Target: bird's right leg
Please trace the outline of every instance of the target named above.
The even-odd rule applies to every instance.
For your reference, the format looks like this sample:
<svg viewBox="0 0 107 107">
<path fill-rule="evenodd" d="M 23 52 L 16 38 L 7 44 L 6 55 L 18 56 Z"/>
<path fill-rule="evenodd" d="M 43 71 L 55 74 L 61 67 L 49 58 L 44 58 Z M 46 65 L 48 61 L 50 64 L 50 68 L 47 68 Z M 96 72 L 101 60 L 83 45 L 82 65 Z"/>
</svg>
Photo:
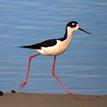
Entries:
<svg viewBox="0 0 107 107">
<path fill-rule="evenodd" d="M 75 96 L 75 94 L 70 91 L 64 84 L 58 77 L 55 73 L 55 69 L 54 71 L 56 60 L 56 56 L 54 56 L 54 59 L 52 67 L 52 74 L 54 78 L 58 81 L 61 86 L 65 91 L 67 94 Z"/>
<path fill-rule="evenodd" d="M 29 57 L 29 59 L 27 71 L 25 80 L 19 85 L 21 89 L 28 83 L 28 79 L 30 71 L 30 67 L 32 59 L 35 57 L 40 55 L 40 53 L 38 54 L 36 54 Z"/>
</svg>

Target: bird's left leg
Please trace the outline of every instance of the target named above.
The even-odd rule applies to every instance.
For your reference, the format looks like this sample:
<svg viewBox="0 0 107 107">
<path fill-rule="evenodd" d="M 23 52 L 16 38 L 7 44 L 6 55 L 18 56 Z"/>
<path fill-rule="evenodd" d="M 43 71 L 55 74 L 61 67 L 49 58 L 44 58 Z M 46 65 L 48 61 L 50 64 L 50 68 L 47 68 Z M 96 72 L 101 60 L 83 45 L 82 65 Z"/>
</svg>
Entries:
<svg viewBox="0 0 107 107">
<path fill-rule="evenodd" d="M 61 86 L 65 91 L 66 93 L 72 95 L 76 95 L 74 94 L 65 86 L 64 87 L 64 83 L 60 80 L 59 79 L 57 75 L 55 73 L 55 69 L 54 71 L 56 60 L 56 56 L 54 56 L 54 59 L 52 67 L 52 74 L 54 78 L 58 81 Z"/>
<path fill-rule="evenodd" d="M 28 83 L 28 79 L 30 71 L 30 67 L 32 59 L 35 57 L 40 55 L 40 53 L 33 55 L 29 57 L 29 61 L 27 71 L 25 80 L 19 85 L 21 89 Z"/>
</svg>

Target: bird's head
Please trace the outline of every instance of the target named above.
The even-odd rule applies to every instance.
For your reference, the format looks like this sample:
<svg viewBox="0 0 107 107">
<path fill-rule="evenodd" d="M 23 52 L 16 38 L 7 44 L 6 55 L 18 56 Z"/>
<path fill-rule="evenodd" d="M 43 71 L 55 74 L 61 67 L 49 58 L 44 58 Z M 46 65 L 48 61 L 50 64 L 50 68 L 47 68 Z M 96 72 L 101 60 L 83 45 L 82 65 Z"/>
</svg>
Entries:
<svg viewBox="0 0 107 107">
<path fill-rule="evenodd" d="M 73 32 L 77 30 L 80 30 L 86 33 L 90 34 L 92 33 L 88 32 L 85 30 L 81 28 L 80 27 L 78 23 L 79 22 L 73 21 L 72 21 L 68 23 L 67 24 L 66 28 L 68 32 Z"/>
</svg>

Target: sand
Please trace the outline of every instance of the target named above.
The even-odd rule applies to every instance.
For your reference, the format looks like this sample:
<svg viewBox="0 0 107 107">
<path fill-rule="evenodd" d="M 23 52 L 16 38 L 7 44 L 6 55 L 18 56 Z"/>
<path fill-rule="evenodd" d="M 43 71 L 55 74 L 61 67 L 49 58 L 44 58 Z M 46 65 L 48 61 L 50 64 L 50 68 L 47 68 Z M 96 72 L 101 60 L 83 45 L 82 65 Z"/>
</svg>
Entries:
<svg viewBox="0 0 107 107">
<path fill-rule="evenodd" d="M 60 94 L 44 94 L 28 93 L 6 93 L 2 96 L 0 96 L 0 107 L 107 107 L 107 96 L 103 96 L 87 95 L 77 95 L 76 97 L 70 96 L 72 95 Z"/>
</svg>

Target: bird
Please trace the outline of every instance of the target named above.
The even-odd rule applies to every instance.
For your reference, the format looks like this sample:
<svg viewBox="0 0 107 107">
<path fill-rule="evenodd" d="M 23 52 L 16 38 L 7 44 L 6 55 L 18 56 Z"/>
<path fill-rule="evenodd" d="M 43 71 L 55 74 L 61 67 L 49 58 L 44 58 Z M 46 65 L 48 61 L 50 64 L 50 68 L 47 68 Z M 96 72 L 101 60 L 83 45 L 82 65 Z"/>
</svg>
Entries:
<svg viewBox="0 0 107 107">
<path fill-rule="evenodd" d="M 77 95 L 75 94 L 64 85 L 63 81 L 60 80 L 56 74 L 55 71 L 56 57 L 61 54 L 64 53 L 69 46 L 73 37 L 73 32 L 77 30 L 80 30 L 88 34 L 92 34 L 91 33 L 81 28 L 78 22 L 76 21 L 71 21 L 67 23 L 65 29 L 65 33 L 63 37 L 55 39 L 49 39 L 39 43 L 31 45 L 20 46 L 20 48 L 24 48 L 31 49 L 38 52 L 37 54 L 32 55 L 29 57 L 28 66 L 26 74 L 26 77 L 24 81 L 19 85 L 21 89 L 28 83 L 28 78 L 29 76 L 31 63 L 33 58 L 41 55 L 42 54 L 48 56 L 52 56 L 53 58 L 53 62 L 51 71 L 52 75 L 57 81 L 67 94 L 72 95 Z"/>
</svg>

